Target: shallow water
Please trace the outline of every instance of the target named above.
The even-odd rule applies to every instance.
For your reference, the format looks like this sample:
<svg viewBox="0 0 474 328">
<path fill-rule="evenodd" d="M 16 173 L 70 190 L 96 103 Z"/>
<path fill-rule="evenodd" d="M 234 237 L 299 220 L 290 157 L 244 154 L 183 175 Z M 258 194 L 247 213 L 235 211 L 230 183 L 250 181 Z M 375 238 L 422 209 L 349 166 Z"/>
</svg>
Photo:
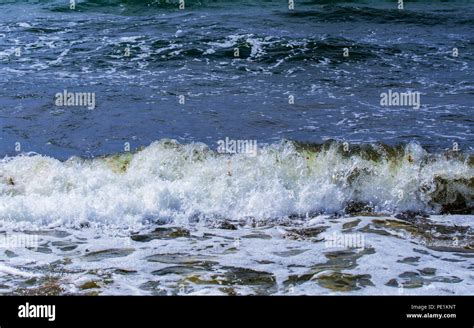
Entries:
<svg viewBox="0 0 474 328">
<path fill-rule="evenodd" d="M 132 295 L 181 295 L 204 294 L 242 295 L 307 294 L 311 295 L 330 294 L 392 294 L 396 295 L 427 294 L 443 295 L 472 293 L 474 260 L 472 216 L 436 216 L 423 220 L 421 229 L 415 224 L 381 215 L 377 216 L 330 217 L 320 216 L 305 220 L 283 220 L 277 224 L 260 226 L 250 223 L 240 226 L 238 222 L 228 222 L 224 225 L 209 226 L 189 225 L 185 226 L 167 225 L 145 231 L 128 233 L 122 230 L 85 228 L 72 230 L 63 227 L 27 233 L 38 234 L 39 247 L 35 249 L 11 249 L 0 255 L 1 293 L 25 295 L 45 294 Z"/>
</svg>

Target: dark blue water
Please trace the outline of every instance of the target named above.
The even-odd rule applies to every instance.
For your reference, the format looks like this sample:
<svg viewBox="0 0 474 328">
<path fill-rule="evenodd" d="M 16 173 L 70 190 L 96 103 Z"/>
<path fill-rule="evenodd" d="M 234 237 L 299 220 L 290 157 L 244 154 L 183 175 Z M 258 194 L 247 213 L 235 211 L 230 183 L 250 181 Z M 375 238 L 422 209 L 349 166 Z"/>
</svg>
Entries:
<svg viewBox="0 0 474 328">
<path fill-rule="evenodd" d="M 416 141 L 429 150 L 438 151 L 449 148 L 456 142 L 463 151 L 471 152 L 474 148 L 473 125 L 474 2 L 468 1 L 449 1 L 405 2 L 404 10 L 397 9 L 396 1 L 382 2 L 296 1 L 295 10 L 289 10 L 287 1 L 186 1 L 186 8 L 180 11 L 177 4 L 157 1 L 78 1 L 75 9 L 71 10 L 67 1 L 44 1 L 37 3 L 0 1 L 0 156 L 15 154 L 15 143 L 20 142 L 22 152 L 32 151 L 62 159 L 75 155 L 86 157 L 121 152 L 126 142 L 135 148 L 163 138 L 174 138 L 183 143 L 202 141 L 215 148 L 218 139 L 255 139 L 261 144 L 287 139 L 316 143 L 331 139 L 360 143 L 380 142 L 395 144 Z M 421 105 L 419 109 L 403 106 L 385 107 L 380 105 L 380 94 L 389 90 L 421 92 Z M 63 91 L 96 93 L 96 108 L 55 106 L 55 94 Z M 184 95 L 185 103 L 179 104 L 179 95 Z M 453 56 L 453 48 L 458 48 L 458 56 Z M 294 96 L 294 104 L 289 104 L 289 96 Z M 234 55 L 235 47 L 239 49 L 239 58 Z M 346 47 L 350 56 L 342 55 Z"/>
</svg>

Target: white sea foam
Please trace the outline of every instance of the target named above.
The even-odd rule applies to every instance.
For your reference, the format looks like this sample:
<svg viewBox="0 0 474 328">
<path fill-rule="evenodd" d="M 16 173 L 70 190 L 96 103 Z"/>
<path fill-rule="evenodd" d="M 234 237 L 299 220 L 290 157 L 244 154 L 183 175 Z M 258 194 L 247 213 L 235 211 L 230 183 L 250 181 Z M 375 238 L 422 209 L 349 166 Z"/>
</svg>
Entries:
<svg viewBox="0 0 474 328">
<path fill-rule="evenodd" d="M 465 161 L 450 159 L 440 156 L 433 160 L 426 160 L 427 153 L 418 144 L 407 144 L 402 158 L 370 160 L 356 154 L 345 156 L 335 144 L 322 151 L 300 151 L 290 142 L 260 148 L 258 156 L 252 157 L 243 154 L 219 155 L 200 143 L 181 145 L 172 141 L 159 141 L 136 153 L 90 160 L 73 158 L 65 162 L 39 155 L 6 158 L 0 162 L 0 218 L 15 221 L 28 221 L 40 224 L 63 223 L 77 224 L 86 221 L 106 224 L 135 225 L 149 219 L 184 222 L 194 219 L 215 217 L 239 219 L 251 217 L 262 220 L 322 211 L 328 213 L 341 210 L 351 199 L 372 204 L 377 211 L 422 210 L 435 212 L 440 209 L 431 204 L 430 192 L 436 189 L 435 177 L 451 180 L 474 177 L 473 168 Z M 472 190 L 464 190 L 462 192 L 472 195 Z"/>
</svg>

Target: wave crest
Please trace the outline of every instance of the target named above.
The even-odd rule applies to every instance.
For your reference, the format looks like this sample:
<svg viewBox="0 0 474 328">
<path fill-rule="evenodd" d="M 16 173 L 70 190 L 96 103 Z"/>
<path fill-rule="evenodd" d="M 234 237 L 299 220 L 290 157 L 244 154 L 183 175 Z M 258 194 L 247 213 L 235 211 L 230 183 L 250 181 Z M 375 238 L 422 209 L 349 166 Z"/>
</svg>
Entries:
<svg viewBox="0 0 474 328">
<path fill-rule="evenodd" d="M 161 140 L 135 153 L 120 154 L 89 160 L 72 158 L 64 162 L 40 155 L 6 158 L 0 162 L 0 218 L 17 221 L 24 220 L 40 223 L 67 222 L 74 224 L 85 221 L 119 224 L 133 224 L 147 220 L 184 221 L 209 218 L 223 218 L 240 219 L 249 217 L 265 220 L 296 215 L 301 216 L 342 211 L 352 202 L 361 202 L 375 211 L 390 212 L 412 210 L 439 213 L 473 213 L 474 170 L 472 157 L 456 153 L 431 155 L 420 146 L 412 143 L 395 147 L 378 144 L 351 146 L 338 142 L 328 142 L 316 145 L 284 141 L 278 144 L 261 147 L 257 156 L 220 154 L 199 143 L 182 145 L 173 140 Z"/>
</svg>

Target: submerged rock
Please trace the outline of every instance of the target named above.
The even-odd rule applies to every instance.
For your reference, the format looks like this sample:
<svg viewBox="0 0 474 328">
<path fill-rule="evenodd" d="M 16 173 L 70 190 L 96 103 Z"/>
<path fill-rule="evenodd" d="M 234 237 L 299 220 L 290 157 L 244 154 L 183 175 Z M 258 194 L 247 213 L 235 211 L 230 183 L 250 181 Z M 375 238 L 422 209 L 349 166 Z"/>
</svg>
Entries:
<svg viewBox="0 0 474 328">
<path fill-rule="evenodd" d="M 411 222 L 415 222 L 429 217 L 429 215 L 423 212 L 419 211 L 405 211 L 395 215 L 395 218 L 406 221 Z"/>
<path fill-rule="evenodd" d="M 399 287 L 399 284 L 397 280 L 395 279 L 391 279 L 386 283 L 385 284 L 386 286 L 393 287 Z"/>
<path fill-rule="evenodd" d="M 244 235 L 240 238 L 249 239 L 271 239 L 273 238 L 269 235 L 262 233 L 253 233 L 248 235 Z"/>
<path fill-rule="evenodd" d="M 403 231 L 410 234 L 414 237 L 424 239 L 426 243 L 433 244 L 434 242 L 443 243 L 452 243 L 454 239 L 458 242 L 465 240 L 468 240 L 472 238 L 472 233 L 470 227 L 466 226 L 446 225 L 431 221 L 425 218 L 420 217 L 416 217 L 413 222 L 404 220 L 388 219 L 375 219 L 371 221 L 373 222 L 359 231 L 374 232 L 386 235 L 391 235 L 388 231 Z M 381 228 L 380 230 L 376 230 L 369 227 L 372 225 L 376 228 Z"/>
<path fill-rule="evenodd" d="M 39 246 L 35 247 L 25 247 L 28 249 L 35 252 L 46 254 L 51 254 L 52 252 L 52 251 L 49 247 L 45 246 Z"/>
<path fill-rule="evenodd" d="M 311 270 L 307 273 L 300 275 L 290 275 L 287 280 L 283 284 L 286 286 L 293 284 L 300 284 L 306 282 L 310 280 L 316 275 L 322 272 L 327 271 L 339 272 L 343 270 L 350 270 L 356 268 L 357 264 L 357 260 L 363 256 L 368 255 L 375 254 L 375 250 L 372 248 L 366 248 L 360 251 L 350 250 L 344 250 L 328 252 L 324 255 L 328 258 L 328 262 L 320 263 L 311 266 Z"/>
<path fill-rule="evenodd" d="M 185 280 L 196 284 L 220 285 L 229 286 L 249 286 L 257 289 L 258 294 L 270 294 L 276 292 L 277 288 L 276 283 L 276 279 L 273 274 L 266 272 L 258 271 L 246 268 L 236 267 L 228 267 L 226 266 L 219 269 L 220 272 L 212 272 L 204 274 L 197 274 L 188 276 Z"/>
<path fill-rule="evenodd" d="M 397 261 L 399 263 L 412 264 L 416 264 L 418 261 L 419 263 L 420 257 L 407 257 Z"/>
<path fill-rule="evenodd" d="M 173 254 L 157 254 L 146 257 L 145 260 L 151 262 L 155 262 L 171 264 L 175 264 L 198 265 L 202 265 L 206 266 L 211 263 L 215 263 L 207 260 L 215 258 L 211 256 L 204 256 L 200 255 L 196 256 L 177 253 Z"/>
<path fill-rule="evenodd" d="M 202 262 L 197 265 L 182 265 L 169 267 L 159 270 L 151 272 L 153 273 L 151 274 L 158 275 L 177 274 L 179 275 L 192 273 L 205 272 L 209 272 L 213 270 L 214 270 L 214 265 L 215 267 L 218 263 L 217 262 L 207 261 L 206 262 Z"/>
<path fill-rule="evenodd" d="M 344 212 L 349 215 L 369 215 L 373 213 L 373 206 L 365 202 L 357 201 L 351 201 L 344 207 Z"/>
<path fill-rule="evenodd" d="M 425 268 L 417 270 L 423 275 L 434 275 L 436 273 L 436 269 L 434 268 Z"/>
<path fill-rule="evenodd" d="M 237 230 L 237 226 L 233 224 L 228 221 L 224 221 L 217 223 L 215 226 L 215 228 L 219 229 L 232 230 Z"/>
<path fill-rule="evenodd" d="M 110 258 L 123 257 L 127 256 L 131 254 L 136 250 L 134 249 L 128 248 L 124 248 L 122 249 L 109 249 L 92 252 L 82 256 L 83 259 L 90 262 L 97 261 L 99 261 Z"/>
<path fill-rule="evenodd" d="M 474 253 L 474 249 L 465 247 L 459 247 L 441 246 L 428 246 L 426 247 L 434 251 L 443 252 L 462 253 Z"/>
<path fill-rule="evenodd" d="M 441 176 L 435 176 L 434 182 L 436 186 L 435 191 L 430 194 L 432 200 L 431 203 L 434 206 L 441 207 L 440 214 L 474 214 L 474 177 L 468 178 L 449 179 Z"/>
<path fill-rule="evenodd" d="M 280 252 L 273 252 L 273 254 L 282 257 L 289 257 L 296 256 L 305 252 L 309 250 L 307 249 L 291 249 L 293 250 L 289 250 Z"/>
<path fill-rule="evenodd" d="M 358 220 L 351 221 L 343 224 L 342 229 L 345 230 L 350 230 L 355 227 L 359 225 L 358 224 L 362 221 L 360 219 L 356 219 Z"/>
<path fill-rule="evenodd" d="M 419 288 L 432 283 L 432 282 L 451 283 L 458 283 L 463 281 L 459 277 L 453 276 L 434 276 L 436 270 L 430 268 L 426 268 L 428 273 L 428 274 L 422 272 L 421 274 L 417 272 L 408 271 L 403 273 L 398 276 L 403 279 L 403 284 L 402 282 L 401 287 L 406 288 Z M 434 277 L 426 278 L 424 277 L 420 274 L 433 276 Z"/>
<path fill-rule="evenodd" d="M 235 288 L 229 287 L 223 287 L 218 289 L 220 290 L 220 291 L 224 293 L 228 296 L 237 296 L 239 295 L 237 291 L 236 292 Z"/>
<path fill-rule="evenodd" d="M 97 283 L 96 281 L 87 281 L 79 286 L 79 288 L 84 290 L 89 289 L 99 289 L 100 287 Z"/>
<path fill-rule="evenodd" d="M 69 241 L 65 241 L 62 240 L 58 241 L 53 241 L 51 244 L 59 249 L 64 252 L 70 251 L 75 249 L 78 247 L 78 243 L 76 243 Z"/>
<path fill-rule="evenodd" d="M 323 232 L 325 232 L 328 228 L 328 226 L 316 226 L 314 227 L 298 228 L 292 229 L 288 229 L 284 235 L 283 234 L 283 238 L 287 239 L 296 240 L 313 239 L 317 237 Z M 320 241 L 324 240 L 324 238 L 321 238 L 316 241 Z"/>
<path fill-rule="evenodd" d="M 190 235 L 189 230 L 179 227 L 158 227 L 150 233 L 144 234 L 136 234 L 131 236 L 131 239 L 138 242 L 147 242 L 156 239 L 172 239 L 182 237 L 189 237 Z"/>
<path fill-rule="evenodd" d="M 160 281 L 147 281 L 139 286 L 140 289 L 143 290 L 151 292 L 153 295 L 160 296 L 165 296 L 170 294 L 170 292 L 162 285 Z"/>
<path fill-rule="evenodd" d="M 38 280 L 34 279 L 31 280 L 32 284 L 36 284 L 36 286 L 30 287 L 20 288 L 16 289 L 13 293 L 14 295 L 25 296 L 55 296 L 64 294 L 64 289 L 61 285 L 61 281 L 60 281 L 59 277 L 53 276 L 47 276 Z"/>
<path fill-rule="evenodd" d="M 118 268 L 114 270 L 114 273 L 122 275 L 132 275 L 138 273 L 138 271 L 136 270 L 128 269 Z"/>
<path fill-rule="evenodd" d="M 18 255 L 12 251 L 11 251 L 7 249 L 8 250 L 5 250 L 4 254 L 9 258 L 18 257 Z"/>
<path fill-rule="evenodd" d="M 369 286 L 374 286 L 371 280 L 371 275 L 367 274 L 352 274 L 337 272 L 332 272 L 332 273 L 320 275 L 314 278 L 320 286 L 334 291 L 351 291 L 358 290 L 364 287 Z"/>
</svg>

